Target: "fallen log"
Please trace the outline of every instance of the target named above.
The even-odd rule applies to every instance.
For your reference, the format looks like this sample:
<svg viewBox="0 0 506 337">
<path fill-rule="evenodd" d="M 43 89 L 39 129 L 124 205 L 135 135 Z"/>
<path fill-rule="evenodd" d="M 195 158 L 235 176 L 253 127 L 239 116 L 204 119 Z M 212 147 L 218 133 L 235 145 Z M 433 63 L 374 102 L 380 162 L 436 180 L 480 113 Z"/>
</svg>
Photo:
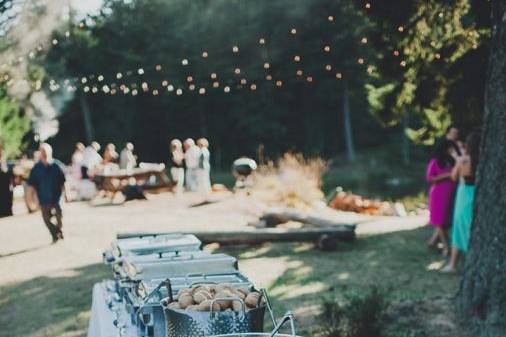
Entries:
<svg viewBox="0 0 506 337">
<path fill-rule="evenodd" d="M 288 228 L 273 228 L 251 229 L 245 229 L 238 231 L 203 231 L 191 232 L 195 235 L 205 244 L 214 243 L 218 243 L 221 245 L 235 245 L 244 244 L 253 245 L 268 242 L 312 242 L 321 244 L 322 240 L 325 242 L 332 242 L 343 241 L 350 242 L 355 239 L 355 225 L 340 225 L 331 227 L 319 228 L 300 228 L 296 229 Z M 117 235 L 118 239 L 142 236 L 160 235 L 169 233 L 121 233 Z"/>
<path fill-rule="evenodd" d="M 269 208 L 259 219 L 260 224 L 254 225 L 256 227 L 274 227 L 280 224 L 290 221 L 294 221 L 313 226 L 322 227 L 338 227 L 347 226 L 340 220 L 327 216 L 323 216 L 314 211 L 310 212 L 301 211 L 293 208 Z"/>
</svg>

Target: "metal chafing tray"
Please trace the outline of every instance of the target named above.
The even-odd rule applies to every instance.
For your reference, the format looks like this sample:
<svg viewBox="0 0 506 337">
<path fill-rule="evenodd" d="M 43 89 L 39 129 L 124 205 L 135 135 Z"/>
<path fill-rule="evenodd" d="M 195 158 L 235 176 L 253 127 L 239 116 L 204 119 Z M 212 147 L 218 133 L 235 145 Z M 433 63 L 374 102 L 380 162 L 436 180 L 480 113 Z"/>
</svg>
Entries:
<svg viewBox="0 0 506 337">
<path fill-rule="evenodd" d="M 166 324 L 164 314 L 164 310 L 160 302 L 164 298 L 169 297 L 169 291 L 171 291 L 173 299 L 177 299 L 177 293 L 182 288 L 190 287 L 205 283 L 225 283 L 238 288 L 242 287 L 253 288 L 251 282 L 241 272 L 236 271 L 232 272 L 203 274 L 198 273 L 182 276 L 170 277 L 166 279 L 158 279 L 144 280 L 140 281 L 125 292 L 127 310 L 131 315 L 132 323 L 137 324 L 139 336 L 166 337 Z"/>
<path fill-rule="evenodd" d="M 184 276 L 190 273 L 209 273 L 228 272 L 237 270 L 238 266 L 237 259 L 227 254 L 211 254 L 201 251 L 196 252 L 184 252 L 167 257 L 162 255 L 155 259 L 147 257 L 144 259 L 131 259 L 127 258 L 122 262 L 122 266 L 118 270 L 122 277 L 132 280 L 143 280 L 168 278 L 178 276 Z"/>
<path fill-rule="evenodd" d="M 112 257 L 117 258 L 122 256 L 135 255 L 143 255 L 163 252 L 180 251 L 195 251 L 200 249 L 202 243 L 195 235 L 175 233 L 173 234 L 152 234 L 120 239 L 115 240 L 112 244 Z"/>
</svg>

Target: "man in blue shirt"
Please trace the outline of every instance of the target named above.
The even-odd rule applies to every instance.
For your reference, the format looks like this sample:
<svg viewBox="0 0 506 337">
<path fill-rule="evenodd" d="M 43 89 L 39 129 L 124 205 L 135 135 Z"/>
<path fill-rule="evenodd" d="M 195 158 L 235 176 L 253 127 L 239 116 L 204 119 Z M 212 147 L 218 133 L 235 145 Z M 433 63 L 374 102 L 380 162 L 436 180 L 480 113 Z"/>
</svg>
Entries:
<svg viewBox="0 0 506 337">
<path fill-rule="evenodd" d="M 54 243 L 59 239 L 63 239 L 62 228 L 62 211 L 60 205 L 60 199 L 62 192 L 65 192 L 65 197 L 67 200 L 67 194 L 65 188 L 65 177 L 64 173 L 58 164 L 52 160 L 52 149 L 49 144 L 43 143 L 40 147 L 40 160 L 36 163 L 32 169 L 28 180 L 28 184 L 35 189 L 40 205 L 44 222 L 49 230 Z M 54 216 L 56 223 L 51 220 Z"/>
</svg>

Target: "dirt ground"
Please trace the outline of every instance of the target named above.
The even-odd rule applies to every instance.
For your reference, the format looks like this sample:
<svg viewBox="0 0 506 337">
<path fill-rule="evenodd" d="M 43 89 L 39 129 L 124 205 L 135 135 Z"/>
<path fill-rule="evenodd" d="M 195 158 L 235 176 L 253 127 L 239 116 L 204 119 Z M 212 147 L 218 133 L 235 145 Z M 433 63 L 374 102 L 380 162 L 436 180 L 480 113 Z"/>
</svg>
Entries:
<svg viewBox="0 0 506 337">
<path fill-rule="evenodd" d="M 53 245 L 39 213 L 27 214 L 21 204 L 17 204 L 15 216 L 0 220 L 0 336 L 59 336 L 85 336 L 89 314 L 91 288 L 94 283 L 109 276 L 109 270 L 101 264 L 101 255 L 118 233 L 136 231 L 177 231 L 190 232 L 194 230 L 238 230 L 256 219 L 262 205 L 244 195 L 235 196 L 225 193 L 213 196 L 214 202 L 205 206 L 191 207 L 201 201 L 199 195 L 187 194 L 177 197 L 170 194 L 151 195 L 148 201 L 132 201 L 122 205 L 92 206 L 88 203 L 78 202 L 63 205 L 65 240 Z M 396 275 L 396 268 L 403 268 L 395 258 L 386 267 L 374 261 L 374 255 L 384 253 L 377 251 L 392 245 L 399 249 L 412 249 L 413 241 L 428 233 L 421 227 L 427 222 L 424 215 L 401 218 L 371 217 L 336 211 L 333 216 L 343 223 L 358 223 L 359 244 L 353 244 L 334 254 L 316 253 L 306 244 L 285 244 L 235 248 L 228 250 L 240 259 L 240 268 L 257 286 L 269 288 L 281 310 L 291 309 L 302 314 L 315 307 L 316 301 L 307 301 L 307 296 L 320 296 L 323 291 L 369 284 L 354 280 L 364 267 L 389 272 L 391 278 L 400 277 L 400 283 L 421 287 L 436 284 L 436 295 L 444 293 L 456 286 L 456 278 L 442 279 L 427 271 L 443 262 L 436 256 L 419 256 L 424 248 L 422 242 L 410 254 L 412 268 L 422 275 L 429 275 L 427 281 L 421 285 L 409 268 L 405 271 L 408 276 Z M 325 283 L 312 268 L 321 261 L 329 278 Z M 410 290 L 408 286 L 403 292 L 397 292 L 395 299 L 402 301 L 409 297 Z M 311 322 L 302 320 L 305 330 L 309 331 Z M 295 282 L 305 276 L 300 283 Z"/>
</svg>

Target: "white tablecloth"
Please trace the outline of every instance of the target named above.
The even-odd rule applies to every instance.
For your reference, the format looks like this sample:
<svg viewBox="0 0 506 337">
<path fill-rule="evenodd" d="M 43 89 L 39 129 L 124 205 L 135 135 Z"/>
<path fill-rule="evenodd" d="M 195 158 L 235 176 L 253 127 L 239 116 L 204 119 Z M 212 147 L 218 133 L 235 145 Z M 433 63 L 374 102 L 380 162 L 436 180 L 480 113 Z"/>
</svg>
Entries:
<svg viewBox="0 0 506 337">
<path fill-rule="evenodd" d="M 114 301 L 111 309 L 107 303 L 107 299 L 112 297 L 114 293 L 108 290 L 108 285 L 112 286 L 112 281 L 105 281 L 94 285 L 93 290 L 91 315 L 88 327 L 88 332 L 87 337 L 137 337 L 136 327 L 132 325 L 128 314 L 123 303 Z M 115 320 L 119 322 L 118 326 L 122 326 L 121 331 L 120 328 L 114 325 Z"/>
</svg>

